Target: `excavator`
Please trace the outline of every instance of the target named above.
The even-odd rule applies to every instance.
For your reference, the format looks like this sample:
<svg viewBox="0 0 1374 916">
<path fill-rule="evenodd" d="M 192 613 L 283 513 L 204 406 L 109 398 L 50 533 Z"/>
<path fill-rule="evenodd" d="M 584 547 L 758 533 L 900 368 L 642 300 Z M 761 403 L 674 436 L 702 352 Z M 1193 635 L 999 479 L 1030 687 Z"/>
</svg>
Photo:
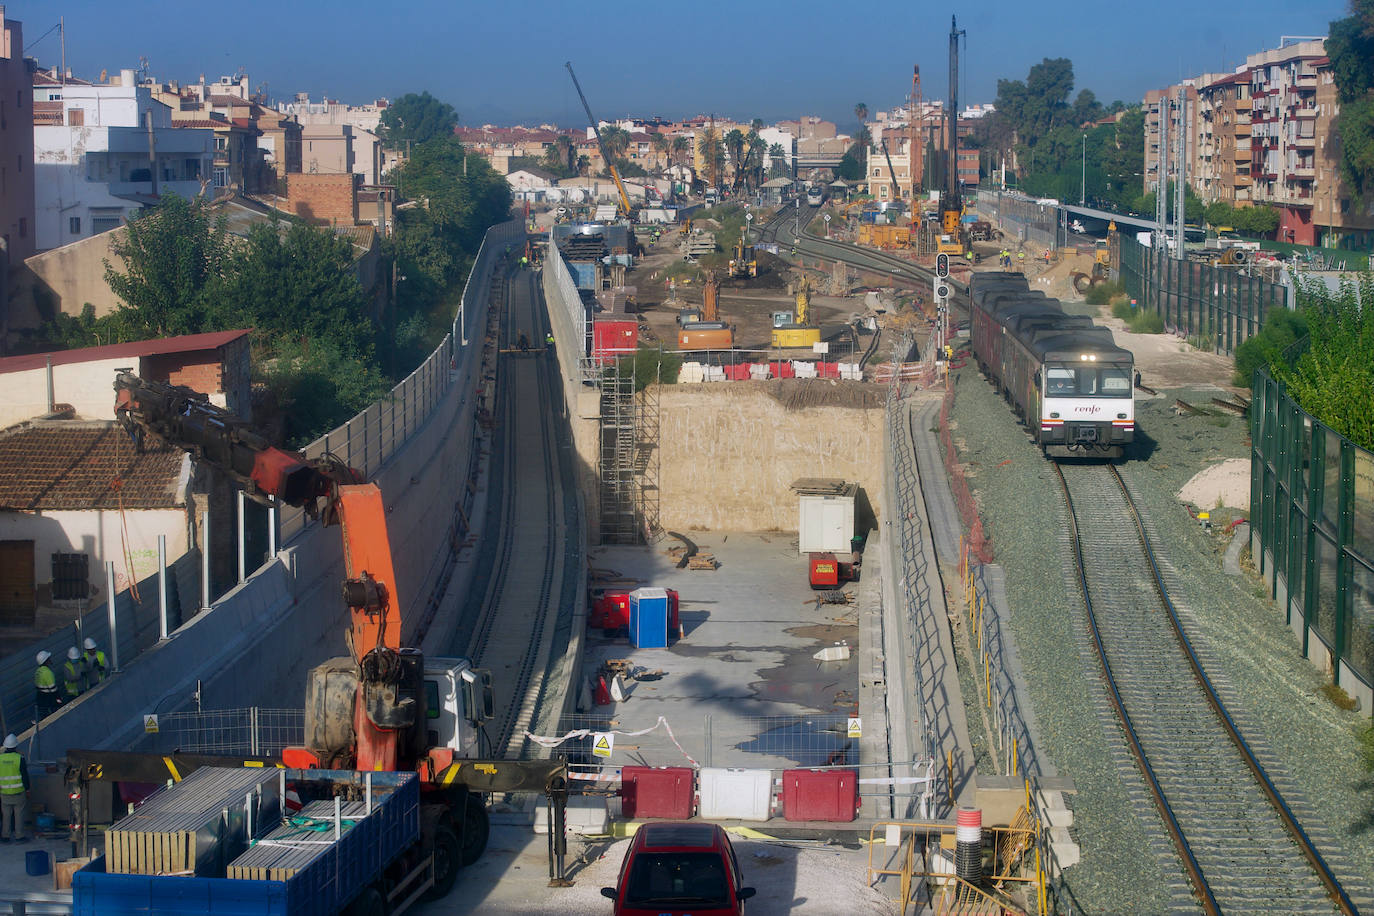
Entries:
<svg viewBox="0 0 1374 916">
<path fill-rule="evenodd" d="M 809 313 L 811 286 L 810 278 L 803 273 L 795 288 L 795 312 L 775 312 L 770 346 L 781 348 L 810 348 L 820 341 L 820 329 L 811 323 Z"/>
<path fill-rule="evenodd" d="M 752 278 L 757 277 L 757 260 L 754 246 L 745 244 L 745 239 L 744 235 L 747 230 L 742 230 L 741 235 L 732 252 L 732 257 L 729 263 L 729 276 L 733 279 Z"/>
<path fill-rule="evenodd" d="M 199 765 L 280 765 L 290 768 L 417 772 L 421 786 L 421 853 L 433 859 L 435 898 L 450 890 L 461 866 L 475 862 L 485 848 L 490 826 L 481 793 L 536 790 L 550 794 L 559 822 L 566 797 L 565 767 L 556 761 L 478 760 L 478 728 L 494 715 L 490 673 L 474 669 L 466 659 L 425 657 L 419 649 L 401 646 L 401 606 L 387 530 L 387 515 L 380 488 L 331 454 L 317 459 L 273 447 L 244 421 L 193 390 L 120 372 L 115 378 L 115 415 L 139 446 L 160 442 L 182 449 L 229 477 L 253 500 L 302 508 L 308 517 L 339 528 L 344 544 L 345 577 L 341 593 L 351 615 L 344 637 L 349 655 L 328 660 L 310 671 L 306 685 L 304 746 L 283 749 L 280 760 L 184 758 L 180 769 L 162 755 L 69 750 L 69 775 L 84 799 L 84 783 L 92 779 L 154 781 L 182 777 Z"/>
<path fill-rule="evenodd" d="M 710 272 L 703 286 L 703 302 L 701 310 L 685 309 L 679 313 L 678 349 L 684 351 L 730 350 L 734 345 L 734 329 L 720 318 L 718 307 L 719 281 L 715 273 Z"/>
</svg>

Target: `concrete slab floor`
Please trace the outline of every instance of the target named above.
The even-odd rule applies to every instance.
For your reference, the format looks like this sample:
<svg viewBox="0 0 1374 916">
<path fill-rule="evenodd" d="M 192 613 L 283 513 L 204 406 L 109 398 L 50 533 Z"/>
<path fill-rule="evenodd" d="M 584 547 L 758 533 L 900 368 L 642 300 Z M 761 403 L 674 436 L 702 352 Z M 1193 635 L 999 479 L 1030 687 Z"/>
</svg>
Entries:
<svg viewBox="0 0 1374 916">
<path fill-rule="evenodd" d="M 30 832 L 30 839 L 24 843 L 0 843 L 0 905 L 16 900 L 45 901 L 59 899 L 70 901 L 70 891 L 54 892 L 53 862 L 71 859 L 72 845 L 64 833 L 61 838 L 35 837 Z M 35 876 L 27 873 L 27 854 L 32 851 L 41 851 L 49 854 L 48 873 Z M 44 912 L 44 910 L 31 908 L 29 912 Z"/>
<path fill-rule="evenodd" d="M 416 916 L 462 916 L 468 914 L 527 914 L 531 916 L 603 916 L 611 911 L 611 902 L 600 895 L 600 887 L 615 885 L 628 840 L 570 840 L 567 863 L 572 888 L 548 887 L 547 836 L 534 836 L 527 827 L 495 825 L 486 855 L 462 873 L 453 891 L 445 899 L 415 908 Z M 731 837 L 747 884 L 759 892 L 747 905 L 749 916 L 772 916 L 776 914 L 812 914 L 820 916 L 896 916 L 895 885 L 870 888 L 867 883 L 867 849 L 816 845 L 803 841 L 768 842 Z M 882 858 L 882 847 L 874 850 L 875 863 Z"/>
<path fill-rule="evenodd" d="M 828 763 L 858 763 L 857 743 L 846 736 L 845 717 L 857 714 L 858 619 L 855 607 L 819 604 L 807 581 L 807 559 L 798 555 L 794 534 L 728 532 L 686 532 L 703 554 L 712 554 L 720 565 L 715 571 L 678 569 L 666 549 L 679 543 L 668 537 L 653 547 L 604 547 L 591 552 L 593 572 L 635 579 L 642 584 L 678 590 L 685 637 L 664 649 L 635 649 L 623 635 L 608 639 L 598 629 L 589 632 L 583 670 L 586 681 L 608 659 L 621 659 L 655 673 L 653 680 L 632 683 L 626 702 L 590 708 L 566 727 L 612 727 L 623 732 L 654 728 L 661 716 L 669 726 L 641 736 L 618 735 L 610 765 L 691 765 L 747 767 L 819 766 Z M 814 652 L 844 642 L 853 650 L 849 660 L 817 662 Z M 759 721 L 764 716 L 805 717 L 800 721 Z"/>
</svg>

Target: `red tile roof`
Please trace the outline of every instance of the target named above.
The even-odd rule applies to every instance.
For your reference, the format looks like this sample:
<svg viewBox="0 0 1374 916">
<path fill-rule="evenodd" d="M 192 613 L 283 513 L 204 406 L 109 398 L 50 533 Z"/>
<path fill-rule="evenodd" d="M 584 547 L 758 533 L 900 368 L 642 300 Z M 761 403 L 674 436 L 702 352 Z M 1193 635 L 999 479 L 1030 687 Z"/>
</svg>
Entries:
<svg viewBox="0 0 1374 916">
<path fill-rule="evenodd" d="M 186 453 L 179 449 L 150 450 L 140 455 L 126 431 L 116 423 L 57 422 L 25 424 L 0 432 L 0 508 L 25 511 L 171 508 L 182 504 L 182 495 L 178 493 Z"/>
<path fill-rule="evenodd" d="M 218 332 L 163 338 L 136 342 L 0 358 L 0 374 L 45 367 L 49 358 L 54 366 L 128 357 L 136 357 L 217 349 L 249 334 L 249 330 L 231 330 Z"/>
</svg>

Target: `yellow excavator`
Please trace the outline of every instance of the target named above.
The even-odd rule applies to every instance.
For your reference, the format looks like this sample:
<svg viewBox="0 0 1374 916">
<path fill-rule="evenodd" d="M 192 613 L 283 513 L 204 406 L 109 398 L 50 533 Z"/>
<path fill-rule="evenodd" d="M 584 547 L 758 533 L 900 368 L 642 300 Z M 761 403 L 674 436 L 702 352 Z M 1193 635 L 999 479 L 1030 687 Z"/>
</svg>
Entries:
<svg viewBox="0 0 1374 916">
<path fill-rule="evenodd" d="M 745 245 L 744 230 L 734 247 L 729 265 L 729 275 L 731 279 L 750 278 L 757 277 L 757 262 L 754 245 Z"/>
<path fill-rule="evenodd" d="M 608 151 L 604 143 L 595 117 L 577 79 L 570 62 L 564 63 L 569 72 L 595 135 L 602 157 L 618 191 L 618 215 L 633 222 L 637 213 L 632 206 L 627 192 L 613 158 Z"/>
<path fill-rule="evenodd" d="M 778 312 L 774 314 L 774 324 L 771 336 L 771 346 L 781 348 L 810 348 L 815 344 L 820 342 L 820 329 L 810 322 L 809 308 L 810 304 L 811 284 L 808 276 L 802 275 L 795 288 L 795 312 Z"/>
</svg>

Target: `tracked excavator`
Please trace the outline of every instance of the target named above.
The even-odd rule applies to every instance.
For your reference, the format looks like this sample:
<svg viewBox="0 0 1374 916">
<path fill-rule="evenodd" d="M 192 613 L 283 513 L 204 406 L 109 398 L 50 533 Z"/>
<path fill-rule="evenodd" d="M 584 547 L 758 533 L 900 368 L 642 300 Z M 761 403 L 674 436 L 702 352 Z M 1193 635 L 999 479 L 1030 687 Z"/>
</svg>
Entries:
<svg viewBox="0 0 1374 916">
<path fill-rule="evenodd" d="M 811 321 L 810 310 L 811 280 L 804 273 L 796 284 L 794 297 L 795 312 L 775 312 L 771 340 L 771 346 L 781 348 L 811 348 L 820 341 L 820 329 Z"/>
<path fill-rule="evenodd" d="M 549 793 L 560 816 L 566 796 L 565 768 L 557 761 L 478 760 L 478 729 L 494 714 L 490 675 L 460 658 L 426 658 L 419 649 L 402 646 L 401 607 L 387 531 L 387 517 L 380 488 L 332 455 L 316 459 L 273 447 L 242 420 L 189 388 L 147 380 L 126 372 L 117 374 L 115 415 L 139 445 L 161 442 L 184 450 L 227 476 L 256 501 L 301 507 L 308 517 L 339 528 L 344 544 L 345 577 L 341 594 L 351 616 L 343 637 L 349 655 L 329 660 L 309 671 L 305 703 L 305 743 L 285 749 L 278 759 L 183 758 L 180 769 L 166 756 L 75 750 L 68 752 L 69 775 L 80 791 L 89 779 L 156 781 L 179 779 L 197 766 L 282 764 L 288 768 L 416 772 L 421 783 L 421 854 L 434 856 L 435 897 L 448 893 L 461 866 L 475 862 L 486 846 L 489 824 L 481 793 L 531 790 Z"/>
</svg>

